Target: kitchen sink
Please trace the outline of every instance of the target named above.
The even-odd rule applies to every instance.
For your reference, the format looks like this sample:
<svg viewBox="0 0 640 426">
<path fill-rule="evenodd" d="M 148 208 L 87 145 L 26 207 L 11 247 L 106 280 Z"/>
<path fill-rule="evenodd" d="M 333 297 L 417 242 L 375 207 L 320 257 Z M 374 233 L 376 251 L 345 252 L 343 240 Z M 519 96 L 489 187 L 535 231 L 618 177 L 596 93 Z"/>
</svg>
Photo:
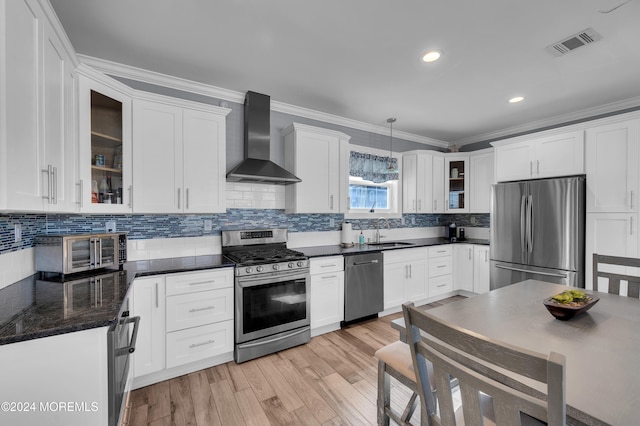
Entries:
<svg viewBox="0 0 640 426">
<path fill-rule="evenodd" d="M 415 245 L 414 243 L 397 241 L 398 242 L 388 242 L 372 243 L 368 243 L 366 244 L 370 246 L 383 247 L 400 247 L 411 246 Z"/>
</svg>

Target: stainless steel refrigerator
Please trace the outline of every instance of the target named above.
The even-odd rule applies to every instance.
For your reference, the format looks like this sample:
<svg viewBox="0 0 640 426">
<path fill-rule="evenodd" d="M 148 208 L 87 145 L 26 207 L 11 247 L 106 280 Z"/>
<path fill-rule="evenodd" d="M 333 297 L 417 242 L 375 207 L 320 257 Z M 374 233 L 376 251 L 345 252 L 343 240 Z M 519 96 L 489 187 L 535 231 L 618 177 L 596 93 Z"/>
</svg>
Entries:
<svg viewBox="0 0 640 426">
<path fill-rule="evenodd" d="M 534 279 L 584 288 L 585 224 L 585 200 L 586 182 L 584 176 L 500 183 L 492 186 L 491 235 L 491 257 L 490 288 L 495 289 L 528 279 Z"/>
</svg>

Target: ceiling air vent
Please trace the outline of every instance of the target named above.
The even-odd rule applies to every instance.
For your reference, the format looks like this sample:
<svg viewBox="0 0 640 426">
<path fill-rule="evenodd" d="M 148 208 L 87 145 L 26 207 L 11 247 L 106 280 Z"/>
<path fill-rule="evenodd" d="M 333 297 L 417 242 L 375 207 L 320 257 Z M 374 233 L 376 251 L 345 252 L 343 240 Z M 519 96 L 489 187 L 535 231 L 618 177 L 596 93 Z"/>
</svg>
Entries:
<svg viewBox="0 0 640 426">
<path fill-rule="evenodd" d="M 555 56 L 562 56 L 582 46 L 601 40 L 604 37 L 591 28 L 588 28 L 567 38 L 559 42 L 552 44 L 544 49 Z"/>
</svg>

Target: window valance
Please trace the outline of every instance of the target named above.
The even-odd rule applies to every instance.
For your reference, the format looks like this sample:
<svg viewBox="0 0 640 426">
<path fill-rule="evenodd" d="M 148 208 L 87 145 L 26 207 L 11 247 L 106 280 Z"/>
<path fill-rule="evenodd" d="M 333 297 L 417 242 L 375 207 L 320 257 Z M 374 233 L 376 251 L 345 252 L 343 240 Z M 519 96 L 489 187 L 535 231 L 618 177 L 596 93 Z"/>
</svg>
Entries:
<svg viewBox="0 0 640 426">
<path fill-rule="evenodd" d="M 398 170 L 397 159 L 384 156 L 379 156 L 371 154 L 352 151 L 351 150 L 349 164 L 351 176 L 360 177 L 368 181 L 376 183 L 380 183 L 392 180 L 398 180 L 399 176 L 398 172 L 388 173 L 389 163 L 393 166 L 395 170 Z"/>
</svg>

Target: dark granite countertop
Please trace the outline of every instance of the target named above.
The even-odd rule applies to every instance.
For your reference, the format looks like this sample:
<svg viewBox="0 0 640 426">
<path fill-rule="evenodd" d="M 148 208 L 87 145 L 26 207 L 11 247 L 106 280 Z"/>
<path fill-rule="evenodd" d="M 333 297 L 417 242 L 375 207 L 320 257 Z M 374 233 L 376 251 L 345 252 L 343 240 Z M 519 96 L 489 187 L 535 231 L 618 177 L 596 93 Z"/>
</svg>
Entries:
<svg viewBox="0 0 640 426">
<path fill-rule="evenodd" d="M 483 239 L 467 239 L 463 241 L 457 241 L 453 243 L 443 237 L 436 237 L 432 238 L 408 239 L 400 240 L 403 242 L 412 244 L 410 245 L 396 246 L 386 247 L 366 244 L 361 246 L 357 244 L 352 247 L 346 248 L 339 245 L 318 246 L 310 247 L 299 247 L 294 249 L 302 252 L 309 257 L 318 257 L 340 255 L 346 256 L 370 252 L 376 252 L 390 250 L 402 249 L 418 247 L 425 247 L 437 245 L 452 244 L 466 244 L 489 245 L 489 240 Z M 392 242 L 396 240 L 383 241 L 386 242 Z"/>
<path fill-rule="evenodd" d="M 111 325 L 115 320 L 131 283 L 136 277 L 235 266 L 220 254 L 201 256 L 160 259 L 156 260 L 127 262 L 121 270 L 102 270 L 64 276 L 55 275 L 35 274 L 0 290 L 0 345 Z"/>
</svg>

